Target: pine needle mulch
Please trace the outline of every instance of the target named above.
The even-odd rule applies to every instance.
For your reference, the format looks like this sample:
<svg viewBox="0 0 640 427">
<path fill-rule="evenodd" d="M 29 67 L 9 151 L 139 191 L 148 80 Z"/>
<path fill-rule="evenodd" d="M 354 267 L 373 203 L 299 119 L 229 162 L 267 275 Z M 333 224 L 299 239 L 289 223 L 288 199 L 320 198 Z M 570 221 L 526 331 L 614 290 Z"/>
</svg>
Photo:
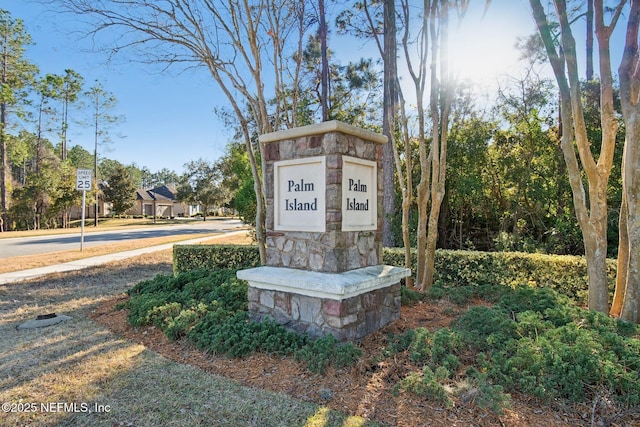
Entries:
<svg viewBox="0 0 640 427">
<path fill-rule="evenodd" d="M 400 334 L 412 328 L 422 326 L 432 330 L 449 325 L 459 308 L 447 303 L 420 303 L 411 307 L 403 307 L 400 319 L 364 339 L 359 345 L 363 352 L 363 359 L 353 367 L 341 369 L 330 368 L 324 375 L 312 374 L 291 357 L 279 357 L 262 354 L 256 354 L 240 359 L 233 359 L 204 353 L 185 340 L 172 342 L 156 327 L 133 328 L 126 323 L 126 310 L 115 310 L 116 304 L 126 301 L 126 296 L 122 295 L 103 303 L 91 315 L 92 319 L 114 332 L 140 344 L 178 363 L 196 366 L 205 371 L 232 379 L 243 385 L 287 394 L 295 398 L 320 404 L 332 409 L 388 425 L 407 426 L 442 426 L 463 425 L 486 426 L 565 426 L 590 425 L 592 408 L 546 404 L 512 395 L 512 408 L 497 416 L 469 401 L 456 400 L 453 406 L 448 408 L 438 403 L 403 392 L 393 393 L 394 386 L 410 372 L 419 370 L 406 355 L 401 353 L 392 358 L 381 357 L 381 352 L 386 345 L 388 334 Z"/>
</svg>

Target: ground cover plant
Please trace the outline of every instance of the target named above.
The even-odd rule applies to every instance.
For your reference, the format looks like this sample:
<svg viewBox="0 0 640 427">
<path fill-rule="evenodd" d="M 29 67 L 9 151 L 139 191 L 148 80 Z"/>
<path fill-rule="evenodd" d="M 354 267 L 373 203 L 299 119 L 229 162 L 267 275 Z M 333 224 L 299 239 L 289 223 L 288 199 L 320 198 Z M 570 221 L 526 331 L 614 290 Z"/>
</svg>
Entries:
<svg viewBox="0 0 640 427">
<path fill-rule="evenodd" d="M 640 402 L 640 350 L 639 329 L 637 325 L 610 318 L 601 313 L 580 308 L 569 298 L 551 289 L 522 286 L 511 288 L 500 286 L 478 286 L 446 287 L 439 283 L 429 292 L 428 298 L 449 298 L 461 305 L 469 305 L 473 299 L 490 305 L 477 304 L 464 311 L 451 326 L 433 331 L 422 328 L 411 330 L 401 336 L 390 338 L 387 354 L 407 351 L 410 359 L 423 364 L 422 373 L 410 373 L 397 387 L 447 402 L 452 395 L 471 392 L 479 404 L 498 412 L 509 405 L 509 396 L 505 393 L 520 393 L 534 397 L 545 403 L 559 398 L 568 402 L 592 402 L 600 395 L 605 395 L 626 410 L 634 410 Z M 448 384 L 449 393 L 444 392 Z"/>
<path fill-rule="evenodd" d="M 324 372 L 329 365 L 341 367 L 352 363 L 361 356 L 360 350 L 351 343 L 340 344 L 331 336 L 315 340 L 288 331 L 282 326 L 270 320 L 260 323 L 249 321 L 247 306 L 247 283 L 236 278 L 236 271 L 232 269 L 205 270 L 199 269 L 177 275 L 159 275 L 152 279 L 141 282 L 128 291 L 131 298 L 122 306 L 129 309 L 128 322 L 134 326 L 154 325 L 162 330 L 172 340 L 185 337 L 204 351 L 235 357 L 242 357 L 259 351 L 279 355 L 292 355 L 297 359 L 305 362 L 312 372 Z"/>
<path fill-rule="evenodd" d="M 274 322 L 253 323 L 247 317 L 246 284 L 235 277 L 235 270 L 217 269 L 186 272 L 176 276 L 164 275 L 140 283 L 130 290 L 128 322 L 133 325 L 156 325 L 172 340 L 184 337 L 205 351 L 237 358 L 260 352 L 292 357 L 303 362 L 310 371 L 323 373 L 330 367 L 348 366 L 367 359 L 366 364 L 383 363 L 391 359 L 405 357 L 409 366 L 395 382 L 394 394 L 407 393 L 450 408 L 456 401 L 467 400 L 497 415 L 511 405 L 511 394 L 527 395 L 542 403 L 554 401 L 588 404 L 606 396 L 607 402 L 616 407 L 616 414 L 634 412 L 640 403 L 640 346 L 638 326 L 609 318 L 599 313 L 582 309 L 568 297 L 550 289 L 526 285 L 512 287 L 487 283 L 450 286 L 440 280 L 426 296 L 403 289 L 403 304 L 421 304 L 424 300 L 452 302 L 457 319 L 451 325 L 433 330 L 421 326 L 396 335 L 388 334 L 383 351 L 376 355 L 364 354 L 354 344 L 339 344 L 331 337 L 315 340 L 289 332 Z"/>
</svg>

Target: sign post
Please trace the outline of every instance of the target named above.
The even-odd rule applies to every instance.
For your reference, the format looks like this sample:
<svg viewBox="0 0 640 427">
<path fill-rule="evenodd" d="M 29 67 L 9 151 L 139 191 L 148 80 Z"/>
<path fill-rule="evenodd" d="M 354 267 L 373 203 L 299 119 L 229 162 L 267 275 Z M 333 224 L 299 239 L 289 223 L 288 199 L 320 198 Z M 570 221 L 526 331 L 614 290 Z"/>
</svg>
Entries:
<svg viewBox="0 0 640 427">
<path fill-rule="evenodd" d="M 81 218 L 81 233 L 80 250 L 83 251 L 84 237 L 85 210 L 86 198 L 86 191 L 91 190 L 92 186 L 92 177 L 93 171 L 89 169 L 78 169 L 76 179 L 76 190 L 82 191 Z"/>
</svg>

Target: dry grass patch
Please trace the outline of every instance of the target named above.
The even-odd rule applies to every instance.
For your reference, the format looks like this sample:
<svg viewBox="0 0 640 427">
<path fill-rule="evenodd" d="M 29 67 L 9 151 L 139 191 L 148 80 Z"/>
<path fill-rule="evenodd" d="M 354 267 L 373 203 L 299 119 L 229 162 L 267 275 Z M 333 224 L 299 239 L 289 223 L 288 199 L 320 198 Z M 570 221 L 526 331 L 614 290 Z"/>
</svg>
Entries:
<svg viewBox="0 0 640 427">
<path fill-rule="evenodd" d="M 79 249 L 75 250 L 56 252 L 45 254 L 18 256 L 16 257 L 4 258 L 0 267 L 0 274 L 16 271 L 69 262 L 81 259 L 113 253 L 121 252 L 169 243 L 177 242 L 194 238 L 193 235 L 180 235 L 178 236 L 162 237 L 139 240 L 133 240 L 105 245 L 85 248 L 82 252 Z"/>
</svg>

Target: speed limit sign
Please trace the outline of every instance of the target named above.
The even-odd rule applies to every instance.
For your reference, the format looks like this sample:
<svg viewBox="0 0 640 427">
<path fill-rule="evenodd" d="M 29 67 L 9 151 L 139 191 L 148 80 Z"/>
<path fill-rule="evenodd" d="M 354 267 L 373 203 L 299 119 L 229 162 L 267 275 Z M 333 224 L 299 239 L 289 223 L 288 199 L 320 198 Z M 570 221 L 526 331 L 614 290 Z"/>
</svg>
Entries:
<svg viewBox="0 0 640 427">
<path fill-rule="evenodd" d="M 77 169 L 76 186 L 76 190 L 89 191 L 92 189 L 92 177 L 93 171 L 89 169 Z"/>
</svg>

